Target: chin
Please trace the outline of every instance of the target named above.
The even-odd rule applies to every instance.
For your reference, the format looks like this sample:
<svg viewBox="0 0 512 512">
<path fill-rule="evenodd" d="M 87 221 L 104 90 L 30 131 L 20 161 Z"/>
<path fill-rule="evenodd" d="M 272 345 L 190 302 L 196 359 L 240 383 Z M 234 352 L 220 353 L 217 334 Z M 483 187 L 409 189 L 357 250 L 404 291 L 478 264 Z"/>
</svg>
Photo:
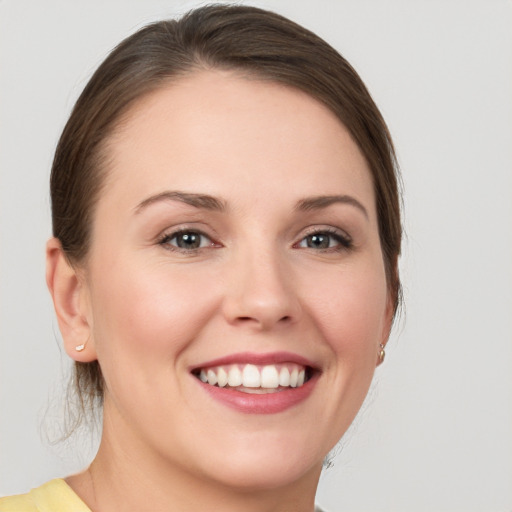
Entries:
<svg viewBox="0 0 512 512">
<path fill-rule="evenodd" d="M 223 469 L 215 475 L 216 480 L 232 488 L 236 488 L 241 492 L 253 492 L 285 488 L 303 479 L 307 479 L 311 475 L 315 475 L 317 480 L 322 468 L 322 461 L 316 461 L 314 465 L 308 464 L 302 460 L 277 461 L 275 460 L 269 461 L 267 457 L 264 464 L 259 464 L 254 461 L 241 461 Z"/>
<path fill-rule="evenodd" d="M 219 455 L 211 454 L 208 458 L 206 470 L 210 477 L 223 484 L 238 489 L 242 492 L 268 490 L 282 488 L 314 475 L 317 480 L 319 476 L 327 450 L 316 450 L 310 445 L 311 450 L 304 449 L 305 442 L 294 443 L 284 437 L 278 442 L 270 443 L 267 436 L 261 436 L 268 439 L 254 439 L 243 446 L 243 443 L 233 443 L 229 450 Z"/>
</svg>

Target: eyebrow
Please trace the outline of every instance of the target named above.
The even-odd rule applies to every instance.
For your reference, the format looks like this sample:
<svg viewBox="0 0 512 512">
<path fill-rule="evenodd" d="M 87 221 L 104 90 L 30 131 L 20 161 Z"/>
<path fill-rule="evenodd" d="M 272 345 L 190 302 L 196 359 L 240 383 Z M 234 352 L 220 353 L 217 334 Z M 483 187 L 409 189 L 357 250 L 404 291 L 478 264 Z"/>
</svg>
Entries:
<svg viewBox="0 0 512 512">
<path fill-rule="evenodd" d="M 369 217 L 367 209 L 363 205 L 363 204 L 353 197 L 348 195 L 333 195 L 331 196 L 316 196 L 299 200 L 296 204 L 295 209 L 299 211 L 306 211 L 317 210 L 329 207 L 330 205 L 338 203 L 351 205 L 360 210 L 368 220 Z"/>
<path fill-rule="evenodd" d="M 197 208 L 215 211 L 224 211 L 226 207 L 224 202 L 212 196 L 204 194 L 189 193 L 178 191 L 165 191 L 149 197 L 138 204 L 135 208 L 135 213 L 139 213 L 150 205 L 160 202 L 175 201 L 181 202 Z"/>
<path fill-rule="evenodd" d="M 153 204 L 158 202 L 175 201 L 181 202 L 197 208 L 221 212 L 226 210 L 226 205 L 222 200 L 206 194 L 189 193 L 178 191 L 165 191 L 149 197 L 138 204 L 135 208 L 135 213 L 139 213 L 144 209 Z M 351 196 L 347 195 L 333 195 L 331 196 L 317 196 L 301 199 L 296 203 L 295 210 L 302 211 L 306 211 L 317 210 L 329 207 L 330 205 L 338 203 L 352 205 L 358 209 L 368 218 L 368 213 L 366 209 L 358 200 Z"/>
</svg>

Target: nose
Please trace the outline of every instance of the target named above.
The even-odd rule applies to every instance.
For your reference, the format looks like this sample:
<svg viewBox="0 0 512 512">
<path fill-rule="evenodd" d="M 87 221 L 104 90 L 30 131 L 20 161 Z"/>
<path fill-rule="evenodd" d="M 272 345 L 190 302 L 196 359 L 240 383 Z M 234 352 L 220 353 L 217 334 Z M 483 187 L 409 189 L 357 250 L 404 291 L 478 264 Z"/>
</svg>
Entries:
<svg viewBox="0 0 512 512">
<path fill-rule="evenodd" d="M 223 309 L 225 318 L 231 325 L 246 326 L 258 331 L 267 331 L 277 327 L 295 323 L 300 319 L 301 309 L 299 298 L 296 292 L 292 269 L 286 263 L 285 259 L 272 251 L 267 251 L 241 255 L 234 261 L 230 262 L 229 277 L 227 281 Z"/>
</svg>

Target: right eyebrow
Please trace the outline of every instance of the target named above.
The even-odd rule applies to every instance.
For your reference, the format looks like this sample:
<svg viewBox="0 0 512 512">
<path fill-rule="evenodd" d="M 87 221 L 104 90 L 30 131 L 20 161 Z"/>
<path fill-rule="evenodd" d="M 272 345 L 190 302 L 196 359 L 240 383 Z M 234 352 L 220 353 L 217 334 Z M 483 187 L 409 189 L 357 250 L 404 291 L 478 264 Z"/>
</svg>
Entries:
<svg viewBox="0 0 512 512">
<path fill-rule="evenodd" d="M 137 214 L 152 204 L 160 202 L 177 201 L 190 205 L 197 208 L 223 212 L 226 209 L 225 202 L 213 196 L 202 194 L 190 193 L 178 191 L 165 191 L 146 198 L 135 207 L 135 213 Z"/>
</svg>

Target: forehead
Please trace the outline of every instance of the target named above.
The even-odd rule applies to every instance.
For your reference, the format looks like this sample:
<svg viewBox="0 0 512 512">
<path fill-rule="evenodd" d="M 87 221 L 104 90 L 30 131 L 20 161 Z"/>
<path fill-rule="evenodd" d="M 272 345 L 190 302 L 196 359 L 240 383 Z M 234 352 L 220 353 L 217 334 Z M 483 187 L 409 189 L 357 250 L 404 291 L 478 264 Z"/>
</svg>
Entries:
<svg viewBox="0 0 512 512">
<path fill-rule="evenodd" d="M 334 114 L 320 102 L 305 93 L 293 88 L 227 71 L 201 71 L 172 82 L 138 101 L 126 114 L 113 135 L 108 146 L 110 164 L 105 191 L 118 192 L 136 204 L 145 195 L 155 194 L 166 188 L 205 193 L 219 196 L 239 195 L 249 191 L 277 197 L 313 195 L 345 193 L 373 196 L 373 188 L 366 160 L 346 129 Z"/>
</svg>

